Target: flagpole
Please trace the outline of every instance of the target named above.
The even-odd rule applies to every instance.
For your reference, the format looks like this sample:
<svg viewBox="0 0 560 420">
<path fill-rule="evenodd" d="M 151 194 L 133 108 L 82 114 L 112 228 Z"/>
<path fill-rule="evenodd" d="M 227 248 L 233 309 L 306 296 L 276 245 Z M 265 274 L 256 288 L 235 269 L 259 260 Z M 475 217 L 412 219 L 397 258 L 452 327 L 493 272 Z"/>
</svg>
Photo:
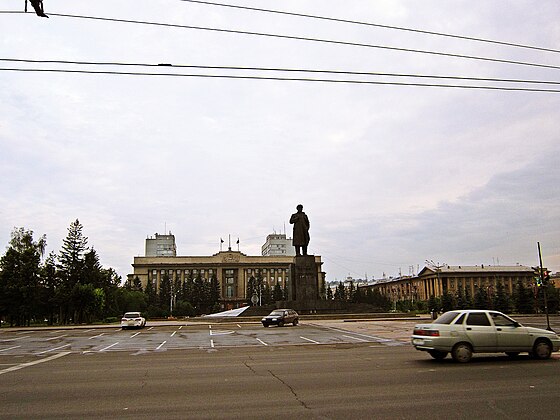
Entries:
<svg viewBox="0 0 560 420">
<path fill-rule="evenodd" d="M 229 236 L 228 247 L 228 251 L 231 251 L 231 234 L 227 235 Z"/>
<path fill-rule="evenodd" d="M 240 252 L 240 244 L 239 237 L 237 240 L 238 252 Z"/>
</svg>

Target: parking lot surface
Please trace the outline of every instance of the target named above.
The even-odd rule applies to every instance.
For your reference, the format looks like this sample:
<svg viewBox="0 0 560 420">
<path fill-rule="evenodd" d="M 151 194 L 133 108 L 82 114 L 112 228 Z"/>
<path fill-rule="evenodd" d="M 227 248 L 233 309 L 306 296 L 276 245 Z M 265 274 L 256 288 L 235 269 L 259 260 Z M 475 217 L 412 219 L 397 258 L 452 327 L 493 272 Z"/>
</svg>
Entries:
<svg viewBox="0 0 560 420">
<path fill-rule="evenodd" d="M 317 345 L 351 343 L 369 343 L 390 346 L 402 345 L 409 340 L 404 333 L 408 326 L 404 328 L 402 337 L 391 337 L 372 334 L 362 330 L 331 322 L 326 323 L 303 322 L 296 326 L 263 328 L 259 323 L 235 323 L 219 324 L 187 323 L 176 325 L 154 325 L 141 329 L 122 330 L 116 327 L 107 327 L 83 329 L 29 329 L 0 331 L 0 357 L 13 356 L 46 356 L 61 352 L 69 352 L 87 354 L 120 351 L 135 353 L 164 351 L 174 349 L 216 349 L 228 347 L 277 346 L 302 345 Z"/>
</svg>

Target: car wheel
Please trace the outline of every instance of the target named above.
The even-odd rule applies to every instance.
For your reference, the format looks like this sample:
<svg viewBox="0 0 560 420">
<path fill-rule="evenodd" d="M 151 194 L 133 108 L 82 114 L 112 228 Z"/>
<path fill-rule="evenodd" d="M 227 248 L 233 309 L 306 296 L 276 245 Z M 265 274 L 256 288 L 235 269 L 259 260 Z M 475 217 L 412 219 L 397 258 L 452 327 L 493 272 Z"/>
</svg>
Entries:
<svg viewBox="0 0 560 420">
<path fill-rule="evenodd" d="M 279 321 L 278 324 L 279 327 L 283 327 L 284 326 L 284 322 L 283 321 Z"/>
<path fill-rule="evenodd" d="M 263 323 L 264 328 L 265 327 L 269 327 L 269 324 L 265 324 Z"/>
<path fill-rule="evenodd" d="M 519 354 L 519 352 L 505 352 L 506 355 L 512 358 L 514 358 L 518 356 Z"/>
<path fill-rule="evenodd" d="M 532 353 L 534 358 L 541 360 L 549 359 L 551 355 L 552 351 L 552 347 L 550 343 L 548 341 L 542 340 L 538 340 L 534 345 Z"/>
<path fill-rule="evenodd" d="M 433 350 L 431 350 L 428 352 L 434 359 L 439 360 L 443 360 L 448 354 L 448 352 Z"/>
<path fill-rule="evenodd" d="M 297 318 L 295 320 L 294 318 L 293 325 L 293 326 L 297 326 L 299 321 Z"/>
<path fill-rule="evenodd" d="M 466 363 L 470 361 L 472 357 L 472 349 L 470 345 L 466 343 L 458 343 L 453 347 L 452 352 L 452 357 L 454 361 L 461 363 Z"/>
</svg>

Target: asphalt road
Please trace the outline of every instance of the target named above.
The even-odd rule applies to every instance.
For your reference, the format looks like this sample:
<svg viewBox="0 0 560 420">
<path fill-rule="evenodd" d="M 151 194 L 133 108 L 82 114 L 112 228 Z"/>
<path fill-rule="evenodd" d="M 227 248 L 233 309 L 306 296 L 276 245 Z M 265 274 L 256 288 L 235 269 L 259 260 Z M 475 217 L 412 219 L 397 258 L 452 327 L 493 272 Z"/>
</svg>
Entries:
<svg viewBox="0 0 560 420">
<path fill-rule="evenodd" d="M 94 345 L 88 350 L 73 350 L 71 346 L 39 354 L 27 351 L 13 354 L 0 354 L 0 418 L 236 418 L 427 418 L 500 418 L 533 419 L 537 417 L 557 418 L 559 410 L 557 399 L 560 382 L 560 361 L 557 354 L 549 361 L 534 361 L 525 356 L 513 360 L 501 355 L 478 355 L 467 365 L 453 363 L 450 358 L 438 363 L 424 353 L 418 352 L 399 338 L 409 327 L 401 323 L 340 323 L 335 325 L 301 326 L 294 328 L 250 328 L 239 336 L 258 341 L 251 334 L 262 337 L 262 333 L 270 334 L 267 339 L 272 342 L 274 334 L 279 341 L 266 345 L 209 345 L 210 336 L 220 341 L 234 334 L 210 335 L 208 326 L 200 326 L 197 330 L 204 338 L 204 344 L 197 347 L 155 347 L 162 337 L 152 337 L 150 350 L 143 351 L 130 347 L 117 350 L 117 345 L 103 351 Z M 292 343 L 295 339 L 313 333 L 316 339 L 345 336 L 365 339 L 384 329 L 386 340 L 361 341 L 349 338 L 345 342 L 318 344 L 307 341 Z M 51 331 L 52 345 L 76 338 L 72 333 Z M 96 331 L 88 331 L 80 340 L 95 341 Z M 171 328 L 161 327 L 154 334 L 170 335 Z M 112 331 L 132 336 L 132 331 Z M 2 348 L 15 345 L 1 341 Z M 41 331 L 30 334 L 45 334 Z"/>
</svg>

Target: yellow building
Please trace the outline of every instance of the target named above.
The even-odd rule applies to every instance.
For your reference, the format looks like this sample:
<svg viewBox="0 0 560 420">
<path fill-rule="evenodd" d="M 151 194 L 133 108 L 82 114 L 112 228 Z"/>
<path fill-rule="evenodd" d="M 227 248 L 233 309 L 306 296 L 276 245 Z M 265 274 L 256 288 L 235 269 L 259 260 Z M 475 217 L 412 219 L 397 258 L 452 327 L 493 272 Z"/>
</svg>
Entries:
<svg viewBox="0 0 560 420">
<path fill-rule="evenodd" d="M 417 276 L 402 277 L 380 281 L 373 285 L 365 286 L 377 290 L 383 295 L 389 297 L 392 301 L 413 300 L 428 300 L 431 296 L 440 297 L 447 292 L 455 295 L 459 289 L 468 289 L 473 297 L 478 287 L 486 288 L 489 293 L 495 293 L 498 282 L 503 284 L 507 293 L 512 294 L 519 280 L 527 287 L 533 287 L 535 282 L 534 278 L 535 272 L 533 268 L 525 266 L 446 266 L 439 267 L 424 267 Z"/>
<path fill-rule="evenodd" d="M 181 284 L 186 279 L 199 277 L 208 280 L 213 277 L 217 278 L 220 288 L 220 303 L 224 309 L 231 309 L 246 305 L 250 297 L 246 297 L 248 280 L 252 277 L 256 277 L 258 272 L 265 283 L 272 288 L 278 283 L 284 288 L 291 288 L 292 266 L 294 262 L 294 256 L 249 256 L 238 251 L 227 250 L 210 256 L 142 256 L 134 257 L 133 273 L 128 275 L 128 281 L 132 283 L 136 276 L 141 282 L 144 289 L 150 280 L 157 290 L 164 275 L 168 275 L 172 282 L 178 280 Z M 320 256 L 314 256 L 321 281 L 325 275 L 321 269 L 322 264 Z"/>
</svg>

